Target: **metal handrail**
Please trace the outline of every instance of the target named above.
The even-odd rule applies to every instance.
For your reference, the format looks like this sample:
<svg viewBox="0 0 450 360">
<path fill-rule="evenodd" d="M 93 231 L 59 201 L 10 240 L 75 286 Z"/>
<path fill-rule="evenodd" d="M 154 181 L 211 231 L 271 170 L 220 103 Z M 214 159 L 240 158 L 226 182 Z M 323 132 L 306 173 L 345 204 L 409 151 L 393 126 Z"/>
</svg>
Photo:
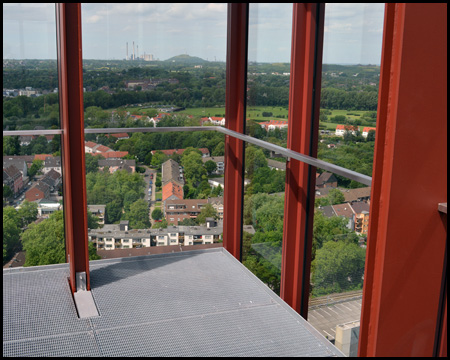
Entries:
<svg viewBox="0 0 450 360">
<path fill-rule="evenodd" d="M 220 126 L 193 126 L 191 127 L 151 127 L 129 128 L 95 128 L 85 129 L 85 134 L 100 133 L 133 133 L 138 132 L 142 133 L 153 132 L 157 133 L 176 132 L 205 131 L 216 131 L 224 134 L 244 141 L 275 152 L 287 157 L 289 161 L 291 158 L 330 172 L 340 175 L 351 180 L 356 181 L 365 185 L 371 186 L 372 181 L 372 177 L 314 158 L 294 151 L 253 137 L 230 130 Z M 31 130 L 3 131 L 3 136 L 43 135 L 62 134 L 64 130 L 58 129 L 51 129 L 47 130 Z"/>
</svg>

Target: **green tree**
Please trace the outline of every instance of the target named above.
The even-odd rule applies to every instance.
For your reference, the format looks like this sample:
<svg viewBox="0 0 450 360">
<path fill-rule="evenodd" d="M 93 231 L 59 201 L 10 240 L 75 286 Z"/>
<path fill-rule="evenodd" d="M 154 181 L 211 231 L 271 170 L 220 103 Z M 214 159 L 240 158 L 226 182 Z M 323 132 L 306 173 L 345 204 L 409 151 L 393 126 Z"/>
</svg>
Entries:
<svg viewBox="0 0 450 360">
<path fill-rule="evenodd" d="M 214 161 L 210 160 L 207 160 L 204 165 L 206 170 L 209 176 L 210 175 L 217 169 L 217 165 Z"/>
<path fill-rule="evenodd" d="M 143 199 L 139 199 L 130 205 L 130 209 L 128 213 L 125 214 L 127 219 L 130 221 L 130 228 L 136 228 L 141 229 L 150 228 L 151 226 L 149 218 L 149 212 L 148 203 Z"/>
<path fill-rule="evenodd" d="M 161 151 L 156 151 L 154 155 L 152 156 L 151 163 L 152 166 L 158 169 L 161 169 L 162 164 L 166 161 L 168 160 L 168 156 L 166 155 Z"/>
<path fill-rule="evenodd" d="M 217 212 L 211 204 L 206 204 L 202 209 L 196 220 L 197 220 L 198 224 L 205 224 L 206 222 L 206 218 L 212 218 L 217 219 L 218 217 Z"/>
<path fill-rule="evenodd" d="M 5 204 L 7 200 L 7 199 L 13 195 L 13 193 L 11 189 L 8 185 L 3 185 L 3 197 Z"/>
<path fill-rule="evenodd" d="M 328 196 L 327 196 L 329 200 L 331 205 L 341 204 L 345 202 L 345 197 L 343 193 L 338 189 L 333 189 L 329 191 Z"/>
<path fill-rule="evenodd" d="M 87 211 L 87 215 L 88 229 L 96 229 L 100 227 L 99 220 L 99 218 L 91 213 L 90 211 Z"/>
<path fill-rule="evenodd" d="M 3 151 L 5 155 L 19 155 L 20 153 L 20 145 L 19 136 L 5 136 L 3 140 Z"/>
<path fill-rule="evenodd" d="M 28 226 L 28 225 L 37 219 L 38 211 L 38 207 L 37 203 L 33 202 L 28 202 L 30 201 L 26 200 L 20 205 L 20 207 L 17 212 L 18 213 L 18 217 L 20 218 L 22 222 L 21 226 L 24 227 Z"/>
<path fill-rule="evenodd" d="M 23 248 L 26 252 L 26 258 L 24 266 L 32 266 L 52 264 L 63 263 L 65 262 L 65 249 L 64 226 L 63 211 L 58 211 L 54 213 L 47 219 L 37 224 L 31 224 L 27 230 L 23 233 L 22 238 Z M 99 258 L 93 249 L 93 244 L 89 242 L 89 259 L 92 260 Z"/>
<path fill-rule="evenodd" d="M 44 161 L 36 159 L 34 160 L 33 160 L 32 164 L 29 170 L 28 171 L 28 175 L 31 179 L 32 178 L 37 174 L 38 174 L 43 167 L 44 165 Z"/>
<path fill-rule="evenodd" d="M 94 172 L 98 172 L 99 166 L 98 164 L 99 160 L 103 159 L 105 158 L 101 155 L 95 155 L 97 156 L 92 155 L 89 153 L 85 153 L 85 163 L 86 173 Z"/>
<path fill-rule="evenodd" d="M 182 157 L 181 164 L 184 169 L 184 174 L 186 181 L 190 182 L 194 186 L 198 185 L 201 181 L 203 175 L 206 175 L 206 171 L 203 165 L 202 157 L 199 153 L 195 151 L 190 151 L 186 156 L 186 150 Z"/>
<path fill-rule="evenodd" d="M 151 215 L 152 219 L 157 220 L 161 220 L 163 216 L 163 215 L 162 211 L 158 208 L 157 208 L 153 210 Z"/>
<path fill-rule="evenodd" d="M 324 244 L 322 248 L 317 250 L 315 259 L 312 262 L 312 273 L 313 295 L 318 296 L 337 292 L 361 289 L 363 284 L 363 279 L 365 260 L 365 250 L 356 244 L 344 241 L 330 241 Z"/>
<path fill-rule="evenodd" d="M 268 166 L 267 160 L 262 149 L 250 145 L 245 148 L 245 169 L 247 176 L 251 179 L 253 175 L 259 168 Z"/>
<path fill-rule="evenodd" d="M 211 156 L 224 156 L 225 152 L 225 145 L 223 141 L 218 143 L 212 152 Z"/>
<path fill-rule="evenodd" d="M 5 263 L 10 259 L 14 252 L 20 245 L 21 221 L 18 216 L 17 211 L 12 207 L 8 206 L 3 209 L 3 263 Z"/>
<path fill-rule="evenodd" d="M 167 220 L 165 218 L 160 222 L 156 222 L 153 224 L 153 228 L 156 229 L 160 229 L 158 228 L 164 229 L 162 228 L 167 228 L 168 226 Z"/>
</svg>

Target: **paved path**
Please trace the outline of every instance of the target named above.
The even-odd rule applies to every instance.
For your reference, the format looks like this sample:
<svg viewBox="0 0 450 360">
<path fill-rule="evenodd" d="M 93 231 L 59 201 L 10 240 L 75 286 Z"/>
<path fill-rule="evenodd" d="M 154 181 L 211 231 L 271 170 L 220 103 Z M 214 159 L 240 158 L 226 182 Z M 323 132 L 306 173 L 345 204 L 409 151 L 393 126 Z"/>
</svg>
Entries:
<svg viewBox="0 0 450 360">
<path fill-rule="evenodd" d="M 329 295 L 328 300 L 326 296 L 314 299 L 311 300 L 308 312 L 308 322 L 326 337 L 330 340 L 334 340 L 336 328 L 337 325 L 360 320 L 361 313 L 362 291 L 355 292 Z M 332 301 L 334 295 L 334 304 Z"/>
</svg>

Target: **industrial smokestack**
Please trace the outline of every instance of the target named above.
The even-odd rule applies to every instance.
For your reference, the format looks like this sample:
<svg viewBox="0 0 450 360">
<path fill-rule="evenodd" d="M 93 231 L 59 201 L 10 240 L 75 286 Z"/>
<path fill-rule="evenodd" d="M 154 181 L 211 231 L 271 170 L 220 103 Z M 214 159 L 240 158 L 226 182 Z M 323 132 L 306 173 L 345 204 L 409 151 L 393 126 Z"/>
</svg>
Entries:
<svg viewBox="0 0 450 360">
<path fill-rule="evenodd" d="M 126 42 L 126 60 L 128 60 L 128 42 Z"/>
<path fill-rule="evenodd" d="M 139 59 L 139 50 L 138 49 L 139 49 L 137 44 L 136 48 L 137 48 L 137 59 Z"/>
<path fill-rule="evenodd" d="M 134 40 L 133 43 L 133 60 L 135 60 L 135 49 Z"/>
</svg>

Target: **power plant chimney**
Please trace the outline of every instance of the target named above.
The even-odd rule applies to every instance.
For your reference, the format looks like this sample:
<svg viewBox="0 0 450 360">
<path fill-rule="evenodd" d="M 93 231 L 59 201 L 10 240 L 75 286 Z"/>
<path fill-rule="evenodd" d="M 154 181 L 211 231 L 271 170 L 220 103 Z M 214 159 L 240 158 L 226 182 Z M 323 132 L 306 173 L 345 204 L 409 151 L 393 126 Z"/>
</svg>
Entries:
<svg viewBox="0 0 450 360">
<path fill-rule="evenodd" d="M 135 51 L 134 40 L 133 43 L 133 60 L 135 60 Z"/>
<path fill-rule="evenodd" d="M 137 59 L 139 59 L 139 50 L 138 45 L 136 46 L 137 50 Z"/>
</svg>

